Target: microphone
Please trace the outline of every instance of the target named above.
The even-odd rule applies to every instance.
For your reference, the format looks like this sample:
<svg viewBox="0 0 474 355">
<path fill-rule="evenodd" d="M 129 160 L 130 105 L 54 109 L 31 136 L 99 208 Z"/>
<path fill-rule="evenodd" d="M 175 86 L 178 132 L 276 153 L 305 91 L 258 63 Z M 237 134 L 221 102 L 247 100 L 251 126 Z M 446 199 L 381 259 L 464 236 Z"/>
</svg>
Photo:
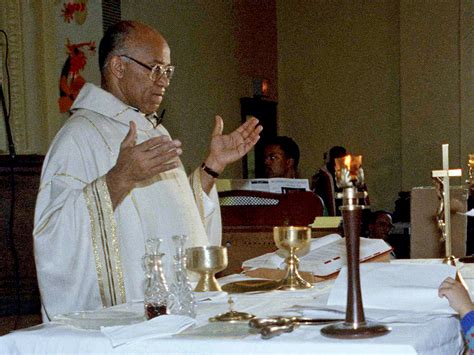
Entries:
<svg viewBox="0 0 474 355">
<path fill-rule="evenodd" d="M 157 126 L 163 122 L 161 121 L 163 121 L 166 110 L 167 109 L 163 109 L 159 117 L 157 117 L 157 122 L 156 124 Z"/>
</svg>

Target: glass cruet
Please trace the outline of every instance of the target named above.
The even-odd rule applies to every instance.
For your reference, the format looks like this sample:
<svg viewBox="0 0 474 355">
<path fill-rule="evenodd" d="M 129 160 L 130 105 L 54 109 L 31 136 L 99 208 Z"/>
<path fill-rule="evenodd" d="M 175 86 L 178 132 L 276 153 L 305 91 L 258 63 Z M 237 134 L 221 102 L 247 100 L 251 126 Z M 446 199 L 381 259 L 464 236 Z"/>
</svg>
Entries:
<svg viewBox="0 0 474 355">
<path fill-rule="evenodd" d="M 187 235 L 176 235 L 172 237 L 176 250 L 173 263 L 174 267 L 174 276 L 170 288 L 170 300 L 169 304 L 170 310 L 170 314 L 174 314 L 185 315 L 194 318 L 196 317 L 196 302 L 194 293 L 188 275 L 186 267 L 186 259 L 185 244 L 187 239 Z"/>
<path fill-rule="evenodd" d="M 169 290 L 164 275 L 162 261 L 164 254 L 159 252 L 159 248 L 161 241 L 160 239 L 149 239 L 146 243 L 146 253 L 142 258 L 146 279 L 144 298 L 145 315 L 147 319 L 151 319 L 157 316 L 168 314 L 168 306 Z"/>
</svg>

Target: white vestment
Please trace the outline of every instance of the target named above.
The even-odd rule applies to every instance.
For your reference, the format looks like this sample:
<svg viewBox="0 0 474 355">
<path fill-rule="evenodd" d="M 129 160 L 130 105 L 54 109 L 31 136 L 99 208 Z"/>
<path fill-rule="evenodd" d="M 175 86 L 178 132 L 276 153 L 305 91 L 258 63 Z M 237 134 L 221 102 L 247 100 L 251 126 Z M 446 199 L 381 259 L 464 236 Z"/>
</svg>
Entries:
<svg viewBox="0 0 474 355">
<path fill-rule="evenodd" d="M 144 288 L 144 273 L 141 259 L 145 252 L 145 240 L 154 236 L 163 239 L 160 250 L 165 253 L 164 262 L 165 275 L 170 280 L 174 247 L 171 237 L 177 234 L 189 235 L 187 247 L 221 243 L 221 225 L 219 205 L 214 187 L 209 196 L 202 190 L 199 168 L 188 179 L 182 166 L 158 175 L 136 186 L 113 211 L 104 175 L 116 164 L 121 143 L 129 130 L 129 121 L 135 121 L 137 128 L 137 144 L 156 136 L 170 135 L 161 124 L 155 128 L 144 116 L 109 93 L 91 84 L 86 84 L 72 106 L 73 113 L 55 138 L 45 159 L 35 213 L 34 242 L 36 267 L 43 308 L 43 319 L 50 318 L 56 314 L 80 310 L 92 310 L 143 298 Z"/>
</svg>

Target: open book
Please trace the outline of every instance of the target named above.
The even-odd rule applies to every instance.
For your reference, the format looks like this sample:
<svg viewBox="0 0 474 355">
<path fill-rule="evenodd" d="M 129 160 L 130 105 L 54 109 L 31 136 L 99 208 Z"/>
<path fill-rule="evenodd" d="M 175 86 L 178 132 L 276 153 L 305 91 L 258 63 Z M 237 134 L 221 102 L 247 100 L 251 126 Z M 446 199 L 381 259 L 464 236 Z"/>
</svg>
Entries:
<svg viewBox="0 0 474 355">
<path fill-rule="evenodd" d="M 328 276 L 337 272 L 346 264 L 346 252 L 345 239 L 337 234 L 331 234 L 324 237 L 312 239 L 309 252 L 305 255 L 299 257 L 299 271 L 311 272 L 313 275 L 323 277 Z M 268 253 L 246 261 L 242 264 L 243 269 L 256 268 L 285 269 L 286 265 L 283 258 L 281 251 Z M 376 239 L 360 238 L 360 262 L 362 262 L 391 251 L 392 249 L 386 242 L 381 239 Z"/>
</svg>

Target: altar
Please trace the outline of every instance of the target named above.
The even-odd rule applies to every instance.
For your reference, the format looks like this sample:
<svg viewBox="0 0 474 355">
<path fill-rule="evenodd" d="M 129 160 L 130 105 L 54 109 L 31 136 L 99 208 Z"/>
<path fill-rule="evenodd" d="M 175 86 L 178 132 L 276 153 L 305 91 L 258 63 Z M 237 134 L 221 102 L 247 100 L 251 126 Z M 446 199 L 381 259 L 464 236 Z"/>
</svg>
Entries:
<svg viewBox="0 0 474 355">
<path fill-rule="evenodd" d="M 459 333 L 458 320 L 451 318 L 433 321 L 423 325 L 397 325 L 390 335 L 380 338 L 361 340 L 343 341 L 321 337 L 319 333 L 319 327 L 302 327 L 296 331 L 270 340 L 262 340 L 256 335 L 245 338 L 221 338 L 189 337 L 181 336 L 168 339 L 155 339 L 133 343 L 116 348 L 112 348 L 107 338 L 98 331 L 85 331 L 77 330 L 63 326 L 48 326 L 42 329 L 19 332 L 0 338 L 0 349 L 3 353 L 14 354 L 31 354 L 35 353 L 60 354 L 68 353 L 72 354 L 97 353 L 109 354 L 116 353 L 151 353 L 158 354 L 181 353 L 203 354 L 256 353 L 270 354 L 283 353 L 287 354 L 298 353 L 343 354 L 443 354 L 462 354 L 463 345 Z"/>
<path fill-rule="evenodd" d="M 320 330 L 324 325 L 300 326 L 290 333 L 286 333 L 269 339 L 262 339 L 259 333 L 250 331 L 247 322 L 237 323 L 209 322 L 208 318 L 229 310 L 228 295 L 222 291 L 198 296 L 198 304 L 196 324 L 177 335 L 140 340 L 113 347 L 110 339 L 98 330 L 79 329 L 67 324 L 49 323 L 22 330 L 0 337 L 0 353 L 17 354 L 45 353 L 49 354 L 72 353 L 154 353 L 158 354 L 177 353 L 209 354 L 214 353 L 296 353 L 345 354 L 463 354 L 464 344 L 460 330 L 459 319 L 455 316 L 431 316 L 425 319 L 417 317 L 415 313 L 411 314 L 394 312 L 385 324 L 391 327 L 391 332 L 384 336 L 367 339 L 348 340 L 327 338 L 321 335 Z M 293 291 L 256 292 L 248 294 L 232 294 L 235 310 L 254 313 L 257 317 L 266 317 L 295 311 L 300 308 L 312 308 L 325 305 L 334 280 L 316 283 L 312 289 Z M 143 303 L 138 301 L 114 307 L 115 310 L 143 312 Z M 220 280 L 222 284 L 245 277 L 241 275 L 233 275 Z M 366 315 L 370 319 L 372 312 L 366 309 Z M 336 318 L 344 317 L 343 314 L 335 314 Z"/>
<path fill-rule="evenodd" d="M 227 267 L 227 249 L 219 246 L 189 248 L 184 259 L 184 236 L 177 248 L 178 260 L 186 261 L 187 270 L 201 272 L 201 277 L 196 286 L 196 290 L 215 290 L 211 292 L 194 292 L 196 310 L 188 282 L 182 304 L 192 305 L 192 312 L 182 310 L 170 315 L 166 312 L 175 309 L 164 285 L 157 292 L 150 280 L 160 280 L 162 254 L 157 253 L 159 242 L 148 241 L 146 258 L 147 272 L 154 273 L 154 278 L 148 275 L 148 287 L 145 296 L 149 320 L 145 321 L 144 300 L 130 300 L 126 303 L 98 310 L 76 312 L 54 316 L 52 322 L 17 331 L 0 338 L 0 353 L 19 354 L 45 353 L 49 354 L 78 353 L 190 353 L 194 354 L 231 353 L 270 353 L 379 354 L 462 354 L 465 348 L 459 318 L 446 299 L 438 297 L 439 287 L 444 280 L 462 275 L 468 287 L 474 285 L 474 268 L 468 264 L 448 265 L 440 259 L 398 260 L 382 263 L 359 263 L 364 260 L 391 251 L 384 248 L 366 249 L 368 241 L 360 237 L 362 213 L 357 189 L 364 185 L 360 156 L 347 156 L 336 161 L 339 182 L 343 188 L 342 216 L 344 223 L 345 242 L 337 234 L 311 241 L 311 229 L 305 226 L 315 217 L 313 212 L 308 220 L 294 222 L 297 226 L 281 226 L 273 228 L 273 240 L 281 255 L 276 252 L 259 256 L 265 258 L 265 264 L 244 265 L 254 271 L 268 267 L 273 271 L 278 271 L 284 259 L 286 274 L 276 280 L 252 280 L 249 274 L 232 274 L 219 279 L 222 291 L 213 275 Z M 446 241 L 446 255 L 451 256 L 450 213 L 439 213 L 438 221 Z M 449 171 L 445 163 L 442 172 L 444 187 L 444 208 L 449 212 Z M 262 318 L 274 321 L 276 317 L 297 317 L 278 327 L 259 327 L 263 322 Z M 237 314 L 246 321 L 223 322 Z M 309 273 L 309 279 L 303 279 L 298 272 L 298 268 Z M 149 288 L 156 293 L 156 303 L 150 300 Z M 258 283 L 272 287 L 247 287 Z M 335 247 L 341 244 L 345 245 L 344 252 Z M 246 210 L 238 206 L 233 216 L 239 211 Z M 150 307 L 159 311 L 150 314 Z M 299 257 L 296 253 L 306 249 Z M 178 270 L 185 271 L 184 264 Z M 274 262 L 269 267 L 266 261 Z M 310 193 L 308 198 L 316 198 Z"/>
</svg>

